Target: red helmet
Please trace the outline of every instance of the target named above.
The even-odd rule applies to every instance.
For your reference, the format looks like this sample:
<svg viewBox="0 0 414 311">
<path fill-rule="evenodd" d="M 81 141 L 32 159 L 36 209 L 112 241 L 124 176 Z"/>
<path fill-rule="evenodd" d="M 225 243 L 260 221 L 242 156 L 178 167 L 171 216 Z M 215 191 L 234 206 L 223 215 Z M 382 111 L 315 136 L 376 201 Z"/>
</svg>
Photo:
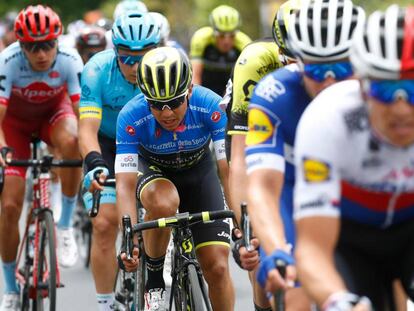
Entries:
<svg viewBox="0 0 414 311">
<path fill-rule="evenodd" d="M 34 6 L 29 6 L 20 12 L 15 21 L 14 29 L 17 39 L 22 42 L 29 42 L 53 40 L 57 38 L 62 32 L 62 25 L 59 17 L 50 7 L 39 5 Z"/>
</svg>

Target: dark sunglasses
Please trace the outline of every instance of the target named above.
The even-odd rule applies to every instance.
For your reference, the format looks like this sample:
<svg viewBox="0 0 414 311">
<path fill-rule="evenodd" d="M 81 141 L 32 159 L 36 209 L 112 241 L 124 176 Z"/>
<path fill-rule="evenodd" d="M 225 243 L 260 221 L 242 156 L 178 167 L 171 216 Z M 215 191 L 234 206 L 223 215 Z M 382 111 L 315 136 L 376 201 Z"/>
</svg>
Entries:
<svg viewBox="0 0 414 311">
<path fill-rule="evenodd" d="M 46 52 L 50 51 L 51 50 L 56 47 L 57 43 L 57 41 L 55 40 L 51 40 L 49 41 L 29 42 L 21 42 L 22 47 L 27 51 L 31 53 L 36 53 L 42 50 Z"/>
<path fill-rule="evenodd" d="M 338 81 L 346 79 L 353 75 L 353 70 L 351 64 L 348 62 L 337 62 L 339 63 L 319 64 L 304 64 L 304 74 L 308 77 L 317 82 L 324 82 L 327 78 L 331 77 Z"/>
<path fill-rule="evenodd" d="M 398 81 L 386 80 L 381 81 L 379 80 L 364 80 L 364 88 L 368 94 L 370 96 L 387 105 L 389 105 L 393 103 L 397 100 L 401 98 L 407 101 L 410 105 L 414 105 L 414 80 L 396 80 Z"/>
<path fill-rule="evenodd" d="M 178 108 L 185 102 L 188 92 L 187 90 L 186 92 L 178 97 L 164 102 L 151 99 L 146 97 L 146 99 L 151 108 L 156 109 L 154 110 L 162 111 L 166 109 L 174 110 Z"/>
<path fill-rule="evenodd" d="M 117 56 L 120 62 L 123 64 L 130 66 L 132 66 L 141 61 L 144 55 L 138 55 L 134 56 L 130 55 L 120 55 L 118 54 Z"/>
</svg>

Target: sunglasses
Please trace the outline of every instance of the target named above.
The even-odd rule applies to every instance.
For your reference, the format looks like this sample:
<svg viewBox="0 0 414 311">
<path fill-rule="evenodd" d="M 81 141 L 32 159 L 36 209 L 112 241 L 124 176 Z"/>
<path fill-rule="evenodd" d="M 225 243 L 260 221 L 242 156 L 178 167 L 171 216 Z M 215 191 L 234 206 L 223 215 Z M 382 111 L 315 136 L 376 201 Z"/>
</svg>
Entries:
<svg viewBox="0 0 414 311">
<path fill-rule="evenodd" d="M 214 34 L 215 36 L 221 38 L 235 38 L 236 34 L 235 32 L 220 32 L 216 30 L 215 29 Z"/>
<path fill-rule="evenodd" d="M 156 109 L 154 110 L 162 111 L 165 109 L 174 110 L 180 107 L 185 101 L 188 94 L 188 90 L 183 94 L 182 94 L 175 98 L 166 101 L 154 100 L 146 97 L 146 99 L 151 108 Z"/>
<path fill-rule="evenodd" d="M 55 40 L 50 40 L 50 41 L 30 42 L 21 42 L 22 47 L 27 51 L 31 53 L 36 53 L 42 50 L 46 52 L 50 51 L 51 50 L 56 47 L 57 43 L 57 41 Z"/>
<path fill-rule="evenodd" d="M 134 55 L 136 56 L 128 55 L 120 55 L 118 54 L 117 56 L 120 62 L 123 64 L 130 66 L 132 66 L 141 61 L 144 55 Z"/>
<path fill-rule="evenodd" d="M 397 100 L 401 98 L 414 105 L 414 80 L 396 80 L 398 81 L 386 80 L 381 81 L 379 80 L 363 80 L 364 88 L 369 95 L 370 96 L 387 105 L 391 104 Z"/>
<path fill-rule="evenodd" d="M 308 77 L 317 82 L 324 82 L 327 78 L 331 77 L 338 81 L 346 79 L 353 75 L 353 70 L 351 64 L 348 62 L 337 62 L 339 63 L 319 64 L 304 64 L 304 74 Z"/>
</svg>

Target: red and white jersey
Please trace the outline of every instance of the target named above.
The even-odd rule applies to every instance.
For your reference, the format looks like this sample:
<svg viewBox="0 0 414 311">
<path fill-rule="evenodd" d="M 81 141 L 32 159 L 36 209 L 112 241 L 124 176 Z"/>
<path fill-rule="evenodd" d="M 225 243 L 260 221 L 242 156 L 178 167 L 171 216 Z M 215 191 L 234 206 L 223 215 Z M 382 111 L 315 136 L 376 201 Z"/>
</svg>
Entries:
<svg viewBox="0 0 414 311">
<path fill-rule="evenodd" d="M 78 53 L 75 49 L 65 48 L 59 48 L 54 63 L 47 71 L 39 72 L 33 71 L 18 42 L 16 42 L 4 50 L 0 54 L 0 105 L 7 105 L 14 100 L 38 107 L 43 103 L 50 102 L 63 95 L 67 92 L 73 102 L 79 101 L 80 96 L 80 77 L 83 67 L 82 61 Z"/>
</svg>

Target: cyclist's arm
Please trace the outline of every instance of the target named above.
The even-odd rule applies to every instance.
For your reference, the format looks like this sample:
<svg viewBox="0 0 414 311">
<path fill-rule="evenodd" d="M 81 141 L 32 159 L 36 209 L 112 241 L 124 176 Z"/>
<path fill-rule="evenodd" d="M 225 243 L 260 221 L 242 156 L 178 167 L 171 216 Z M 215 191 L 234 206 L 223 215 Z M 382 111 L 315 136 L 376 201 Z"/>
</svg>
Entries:
<svg viewBox="0 0 414 311">
<path fill-rule="evenodd" d="M 92 151 L 96 151 L 102 153 L 98 142 L 98 132 L 100 127 L 101 121 L 100 119 L 90 118 L 81 118 L 79 122 L 79 146 L 82 158 L 85 158 L 87 154 Z"/>
<path fill-rule="evenodd" d="M 192 65 L 193 73 L 193 78 L 192 82 L 193 84 L 202 85 L 202 75 L 204 68 L 203 62 L 200 60 L 193 60 L 191 61 Z"/>
<path fill-rule="evenodd" d="M 226 202 L 230 202 L 229 191 L 229 169 L 227 161 L 227 159 L 222 159 L 217 161 L 217 165 L 219 174 L 219 176 L 223 189 L 226 201 Z"/>
<path fill-rule="evenodd" d="M 6 142 L 4 133 L 2 125 L 4 118 L 6 114 L 7 108 L 7 106 L 1 105 L 0 106 L 0 147 L 8 145 L 6 143 Z"/>
<path fill-rule="evenodd" d="M 296 256 L 297 262 L 298 274 L 301 282 L 312 299 L 320 306 L 326 301 L 331 294 L 342 291 L 347 291 L 344 282 L 335 267 L 334 258 L 334 252 L 338 237 L 339 232 L 340 222 L 338 218 L 318 217 L 311 217 L 301 219 L 296 222 L 297 234 Z"/>
<path fill-rule="evenodd" d="M 244 151 L 245 149 L 245 140 L 246 136 L 239 134 L 232 135 L 231 148 L 231 157 L 229 175 L 229 184 L 231 204 L 230 205 L 235 214 L 237 220 L 240 221 L 241 215 L 240 204 L 243 202 L 247 202 L 247 179 L 245 157 Z"/>
<path fill-rule="evenodd" d="M 280 215 L 280 210 L 279 203 L 281 191 L 283 184 L 284 174 L 278 171 L 270 169 L 260 169 L 252 171 L 248 176 L 248 183 L 247 190 L 249 215 L 251 219 L 255 234 L 259 239 L 262 247 L 267 254 L 271 254 L 277 249 L 282 249 L 287 251 L 285 239 L 283 222 Z"/>
<path fill-rule="evenodd" d="M 117 219 L 121 220 L 123 215 L 130 215 L 132 223 L 133 224 L 137 223 L 136 204 L 136 195 L 137 177 L 137 173 L 126 173 L 116 173 L 116 196 L 117 200 L 116 204 L 119 218 Z"/>
</svg>

